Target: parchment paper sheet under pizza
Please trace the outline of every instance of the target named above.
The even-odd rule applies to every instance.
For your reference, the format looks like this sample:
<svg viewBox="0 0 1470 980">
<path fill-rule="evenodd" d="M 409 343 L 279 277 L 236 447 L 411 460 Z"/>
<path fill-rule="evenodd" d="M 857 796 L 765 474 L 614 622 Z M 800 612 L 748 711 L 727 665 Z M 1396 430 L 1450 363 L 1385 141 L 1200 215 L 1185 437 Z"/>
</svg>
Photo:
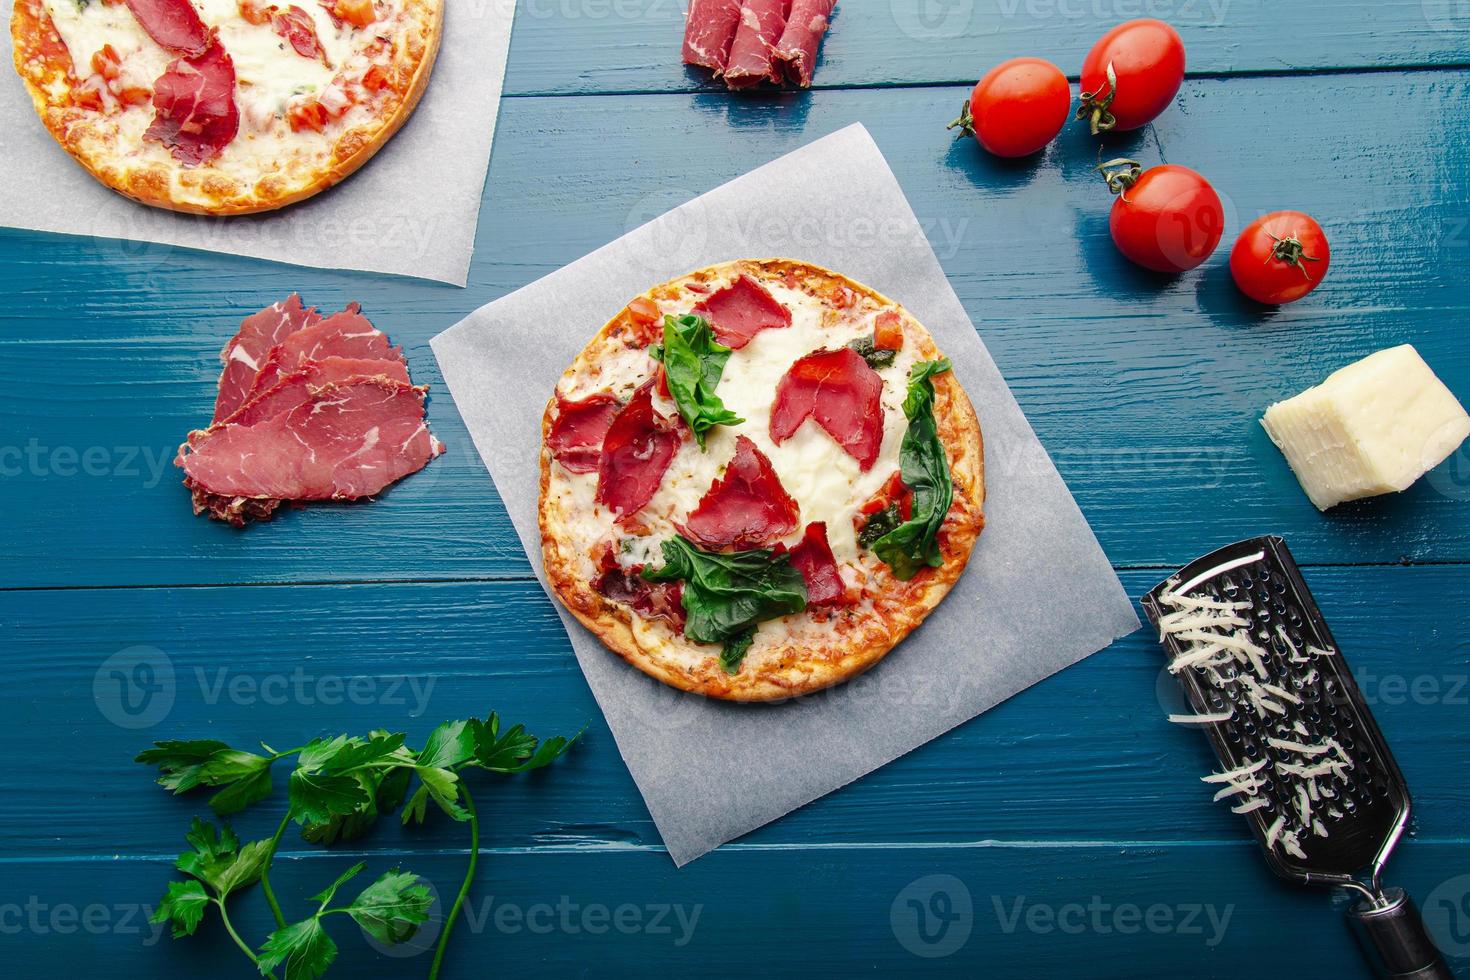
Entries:
<svg viewBox="0 0 1470 980">
<path fill-rule="evenodd" d="M 169 245 L 242 255 L 312 267 L 371 271 L 431 279 L 465 286 L 474 245 L 517 0 L 447 0 L 442 45 L 426 93 L 408 122 L 362 169 L 341 184 L 306 201 L 275 212 L 229 218 L 182 214 L 136 204 L 98 183 L 56 143 L 37 116 L 7 56 L 0 81 L 0 158 L 6 167 L 0 186 L 0 225 L 113 240 L 120 255 L 168 263 Z M 5 51 L 9 52 L 12 0 L 0 0 Z"/>
<path fill-rule="evenodd" d="M 975 405 L 985 434 L 988 522 L 965 575 L 924 626 L 865 676 L 804 700 L 773 705 L 736 705 L 675 692 L 626 665 L 558 606 L 578 659 L 674 861 L 681 865 L 891 761 L 1138 628 L 1130 601 L 1067 488 L 1014 400 L 952 288 L 887 164 L 866 130 L 856 124 L 734 180 L 514 294 L 482 308 L 432 342 L 445 378 L 527 551 L 541 573 L 536 513 L 540 419 L 558 377 L 590 337 L 636 293 L 695 268 L 741 257 L 785 256 L 824 265 L 874 287 L 914 312 L 949 357 Z"/>
</svg>

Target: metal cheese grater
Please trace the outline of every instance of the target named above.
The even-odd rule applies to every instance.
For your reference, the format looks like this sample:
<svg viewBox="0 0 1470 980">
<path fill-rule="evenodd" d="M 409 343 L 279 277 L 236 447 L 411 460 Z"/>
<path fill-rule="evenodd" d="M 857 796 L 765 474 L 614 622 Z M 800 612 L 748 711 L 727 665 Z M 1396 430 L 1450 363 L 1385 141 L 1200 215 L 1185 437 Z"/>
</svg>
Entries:
<svg viewBox="0 0 1470 980">
<path fill-rule="evenodd" d="M 1272 536 L 1237 542 L 1196 560 L 1140 600 L 1171 656 L 1169 668 L 1180 682 L 1194 714 L 1170 719 L 1202 728 L 1225 770 L 1205 780 L 1248 820 L 1273 872 L 1301 883 L 1344 887 L 1361 897 L 1347 912 L 1367 955 L 1380 976 L 1436 980 L 1453 976 L 1425 931 L 1415 903 L 1400 889 L 1382 887 L 1381 870 L 1409 822 L 1411 803 L 1406 783 L 1283 539 Z"/>
</svg>

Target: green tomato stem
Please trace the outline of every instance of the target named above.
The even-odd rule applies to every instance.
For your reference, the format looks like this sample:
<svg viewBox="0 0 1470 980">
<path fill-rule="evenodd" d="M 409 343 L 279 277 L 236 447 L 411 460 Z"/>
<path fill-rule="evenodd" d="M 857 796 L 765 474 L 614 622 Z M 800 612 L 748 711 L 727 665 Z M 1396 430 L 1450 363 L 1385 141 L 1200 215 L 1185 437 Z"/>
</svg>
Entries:
<svg viewBox="0 0 1470 980">
<path fill-rule="evenodd" d="M 270 842 L 270 846 L 264 861 L 259 879 L 262 889 L 278 928 L 285 928 L 287 924 L 280 906 L 269 881 L 269 872 L 280 841 L 290 820 L 290 813 L 288 808 Z"/>
<path fill-rule="evenodd" d="M 469 862 L 466 874 L 452 907 L 445 921 L 443 929 L 438 941 L 435 954 L 429 974 L 429 980 L 437 980 L 448 941 L 457 917 L 466 898 L 476 871 L 479 849 L 479 830 L 478 819 L 471 795 L 466 786 L 462 794 L 464 804 L 469 816 L 470 833 L 471 837 Z"/>
</svg>

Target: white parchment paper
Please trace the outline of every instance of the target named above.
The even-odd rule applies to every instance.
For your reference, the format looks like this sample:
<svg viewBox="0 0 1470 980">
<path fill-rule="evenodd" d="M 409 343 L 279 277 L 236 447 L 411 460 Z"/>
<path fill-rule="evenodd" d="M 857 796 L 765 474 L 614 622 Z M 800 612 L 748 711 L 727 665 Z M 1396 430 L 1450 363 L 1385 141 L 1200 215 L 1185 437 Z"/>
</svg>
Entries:
<svg viewBox="0 0 1470 980">
<path fill-rule="evenodd" d="M 863 677 L 810 697 L 778 705 L 735 705 L 680 693 L 645 677 L 611 653 L 558 605 L 579 661 L 671 855 L 681 865 L 912 750 L 1139 627 L 1130 601 L 1062 480 L 1017 405 L 949 283 L 890 169 L 866 130 L 859 125 L 842 130 L 695 199 L 548 277 L 479 310 L 431 342 L 449 388 L 537 571 L 542 575 L 536 515 L 541 416 L 558 378 L 591 336 L 635 294 L 701 266 L 743 257 L 787 256 L 838 270 L 901 302 L 930 330 L 972 398 L 983 428 L 987 476 L 986 527 L 962 580 L 920 629 Z"/>
<path fill-rule="evenodd" d="M 20 78 L 11 70 L 0 84 L 0 156 L 5 166 L 0 184 L 0 225 L 83 236 L 159 243 L 242 255 L 308 266 L 399 274 L 465 285 L 471 260 L 517 0 L 481 0 L 472 4 L 446 0 L 446 18 L 441 47 L 427 90 L 410 120 L 361 170 L 333 189 L 274 213 L 226 218 L 181 214 L 137 204 L 102 186 L 57 145 L 36 115 Z M 5 25 L 9 23 L 13 0 L 0 0 Z"/>
</svg>

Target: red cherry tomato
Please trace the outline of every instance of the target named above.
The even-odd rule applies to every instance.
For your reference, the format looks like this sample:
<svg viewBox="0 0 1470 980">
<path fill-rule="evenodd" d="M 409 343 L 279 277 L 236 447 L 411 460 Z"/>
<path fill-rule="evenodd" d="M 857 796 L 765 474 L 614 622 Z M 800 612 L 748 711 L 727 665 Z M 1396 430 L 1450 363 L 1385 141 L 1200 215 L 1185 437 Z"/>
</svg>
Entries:
<svg viewBox="0 0 1470 980">
<path fill-rule="evenodd" d="M 1140 19 L 1123 23 L 1109 31 L 1095 44 L 1084 61 L 1080 81 L 1082 100 L 1076 118 L 1088 120 L 1093 134 L 1108 130 L 1126 131 L 1140 128 L 1153 120 L 1168 107 L 1181 86 L 1185 70 L 1185 54 L 1182 39 L 1170 25 L 1156 19 Z"/>
<path fill-rule="evenodd" d="M 1317 287 L 1326 275 L 1330 262 L 1329 243 L 1320 225 L 1307 214 L 1296 211 L 1277 211 L 1259 218 L 1247 226 L 1234 244 L 1230 259 L 1231 274 L 1241 291 L 1261 303 L 1277 305 L 1293 302 L 1303 297 Z"/>
<path fill-rule="evenodd" d="M 1011 59 L 995 67 L 978 82 L 960 118 L 949 125 L 974 136 L 986 150 L 1001 157 L 1021 157 L 1037 152 L 1051 142 L 1065 125 L 1071 102 L 1070 86 L 1065 76 L 1057 66 L 1043 59 L 1026 57 Z"/>
<path fill-rule="evenodd" d="M 1189 168 L 1173 165 L 1158 166 L 1142 172 L 1134 161 L 1118 160 L 1101 165 L 1111 188 L 1120 193 L 1110 213 L 1110 231 L 1119 250 L 1133 262 L 1156 271 L 1173 273 L 1191 270 L 1205 261 L 1217 247 L 1224 230 L 1224 210 L 1219 196 L 1205 178 Z"/>
</svg>

